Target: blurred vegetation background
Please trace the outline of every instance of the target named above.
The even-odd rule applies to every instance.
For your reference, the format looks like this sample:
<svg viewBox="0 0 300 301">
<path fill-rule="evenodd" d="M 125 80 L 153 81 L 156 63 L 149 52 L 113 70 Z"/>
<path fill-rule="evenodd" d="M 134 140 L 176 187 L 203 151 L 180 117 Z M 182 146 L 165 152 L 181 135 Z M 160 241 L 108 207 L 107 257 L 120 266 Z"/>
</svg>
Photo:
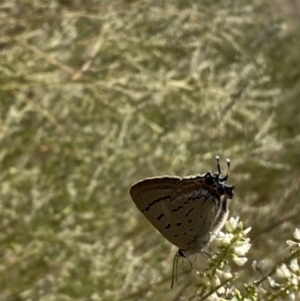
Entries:
<svg viewBox="0 0 300 301">
<path fill-rule="evenodd" d="M 178 300 L 185 285 L 184 277 L 180 278 L 174 290 L 170 290 L 172 262 L 176 249 L 157 233 L 138 211 L 129 195 L 129 187 L 141 178 L 166 174 L 184 176 L 216 170 L 214 155 L 219 155 L 224 169 L 226 156 L 232 160 L 230 183 L 236 185 L 235 196 L 230 205 L 231 215 L 241 217 L 245 227 L 253 227 L 250 235 L 253 245 L 249 253 L 248 265 L 240 268 L 245 277 L 237 280 L 243 283 L 254 278 L 250 262 L 266 258 L 270 264 L 283 256 L 282 247 L 299 223 L 300 147 L 300 60 L 299 1 L 244 1 L 134 0 L 130 1 L 94 0 L 12 1 L 4 0 L 0 5 L 0 112 L 1 170 L 0 201 L 1 249 L 0 300 Z"/>
</svg>

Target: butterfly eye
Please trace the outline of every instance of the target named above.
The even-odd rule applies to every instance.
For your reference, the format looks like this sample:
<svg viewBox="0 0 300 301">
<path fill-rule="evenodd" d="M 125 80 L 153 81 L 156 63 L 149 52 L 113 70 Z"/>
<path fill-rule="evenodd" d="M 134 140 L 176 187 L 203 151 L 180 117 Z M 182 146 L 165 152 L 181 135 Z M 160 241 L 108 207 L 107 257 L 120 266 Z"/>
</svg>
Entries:
<svg viewBox="0 0 300 301">
<path fill-rule="evenodd" d="M 214 180 L 212 176 L 210 174 L 209 176 L 205 178 L 205 184 L 208 185 L 212 185 L 214 182 Z"/>
</svg>

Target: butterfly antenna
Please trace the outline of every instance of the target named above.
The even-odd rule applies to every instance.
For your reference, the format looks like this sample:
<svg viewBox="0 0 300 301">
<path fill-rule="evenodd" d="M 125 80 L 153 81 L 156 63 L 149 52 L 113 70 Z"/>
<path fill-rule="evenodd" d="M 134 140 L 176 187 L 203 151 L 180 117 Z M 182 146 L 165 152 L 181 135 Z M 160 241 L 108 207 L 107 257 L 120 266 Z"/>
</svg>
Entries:
<svg viewBox="0 0 300 301">
<path fill-rule="evenodd" d="M 230 171 L 230 159 L 228 158 L 226 159 L 227 165 L 227 173 L 225 177 L 224 178 L 226 181 L 228 179 Z"/>
<path fill-rule="evenodd" d="M 218 175 L 217 175 L 218 177 L 218 179 L 221 174 L 221 169 L 219 161 L 219 156 L 215 156 L 215 158 L 217 162 Z"/>
</svg>

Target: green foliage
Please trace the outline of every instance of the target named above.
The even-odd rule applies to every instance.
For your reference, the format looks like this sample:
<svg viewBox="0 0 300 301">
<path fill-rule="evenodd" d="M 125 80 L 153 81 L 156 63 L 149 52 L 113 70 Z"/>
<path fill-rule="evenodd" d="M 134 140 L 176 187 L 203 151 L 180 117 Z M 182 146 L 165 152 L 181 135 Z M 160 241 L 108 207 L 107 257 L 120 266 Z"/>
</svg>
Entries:
<svg viewBox="0 0 300 301">
<path fill-rule="evenodd" d="M 0 163 L 0 224 L 1 254 L 0 299 L 5 301 L 26 300 L 176 300 L 189 296 L 200 299 L 214 288 L 219 288 L 224 299 L 245 300 L 267 295 L 266 300 L 288 300 L 297 294 L 295 287 L 296 263 L 286 253 L 285 243 L 299 223 L 299 130 L 299 55 L 300 41 L 297 21 L 287 16 L 281 6 L 265 1 L 209 1 L 163 0 L 120 1 L 88 0 L 20 1 L 14 2 L 6 0 L 0 6 Z M 154 231 L 130 200 L 129 187 L 136 181 L 145 177 L 167 174 L 183 176 L 205 172 L 213 167 L 215 155 L 232 158 L 230 182 L 236 186 L 234 199 L 230 203 L 231 215 L 240 217 L 246 227 L 252 227 L 250 235 L 252 246 L 245 257 L 249 261 L 242 267 L 230 267 L 234 282 L 222 278 L 234 261 L 234 244 L 244 239 L 235 234 L 238 241 L 211 250 L 213 273 L 207 274 L 218 279 L 215 286 L 203 287 L 200 280 L 186 274 L 180 277 L 173 290 L 169 289 L 174 248 Z M 259 262 L 264 260 L 260 285 L 256 285 L 257 278 L 251 266 L 253 260 Z M 263 278 L 266 274 L 272 278 L 279 268 L 278 279 Z M 229 287 L 227 296 L 220 286 Z M 293 14 L 300 14 L 294 7 Z"/>
</svg>

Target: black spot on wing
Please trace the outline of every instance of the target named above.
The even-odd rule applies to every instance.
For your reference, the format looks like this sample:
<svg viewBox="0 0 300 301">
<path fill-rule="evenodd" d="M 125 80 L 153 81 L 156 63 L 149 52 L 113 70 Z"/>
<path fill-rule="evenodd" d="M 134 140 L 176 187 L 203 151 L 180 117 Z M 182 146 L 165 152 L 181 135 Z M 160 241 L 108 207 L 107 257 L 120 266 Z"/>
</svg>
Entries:
<svg viewBox="0 0 300 301">
<path fill-rule="evenodd" d="M 176 208 L 172 209 L 172 211 L 173 213 L 178 211 L 183 208 L 185 207 L 183 206 L 184 205 L 190 204 L 188 203 L 190 202 L 195 202 L 199 200 L 199 202 L 201 198 L 204 198 L 203 203 L 204 205 L 208 198 L 209 198 L 210 194 L 206 196 L 207 195 L 200 194 L 199 196 L 195 197 L 191 197 L 187 199 L 188 200 L 182 203 L 184 204 L 182 205 L 180 205 Z M 191 211 L 193 210 L 192 208 Z"/>
<path fill-rule="evenodd" d="M 168 199 L 172 198 L 170 197 L 172 196 L 169 195 L 165 196 L 153 201 L 154 202 L 149 203 L 147 207 L 143 209 L 142 208 L 142 212 L 149 211 L 150 207 L 151 207 L 155 204 L 165 200 Z"/>
<path fill-rule="evenodd" d="M 184 207 L 181 205 L 179 206 L 178 207 L 173 209 L 172 212 L 174 212 L 178 211 Z"/>
<path fill-rule="evenodd" d="M 194 208 L 191 208 L 185 215 L 186 218 L 193 210 L 194 212 Z"/>
<path fill-rule="evenodd" d="M 165 215 L 163 213 L 161 214 L 157 217 L 157 220 L 159 220 Z"/>
</svg>

